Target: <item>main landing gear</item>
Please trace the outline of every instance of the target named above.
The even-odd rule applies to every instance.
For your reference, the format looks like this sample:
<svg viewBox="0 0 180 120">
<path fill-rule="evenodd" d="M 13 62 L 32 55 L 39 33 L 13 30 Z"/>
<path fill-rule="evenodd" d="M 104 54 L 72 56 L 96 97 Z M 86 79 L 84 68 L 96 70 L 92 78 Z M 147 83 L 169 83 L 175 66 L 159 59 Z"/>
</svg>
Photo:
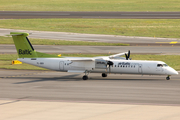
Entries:
<svg viewBox="0 0 180 120">
<path fill-rule="evenodd" d="M 82 78 L 83 80 L 87 80 L 88 78 L 87 74 L 86 76 L 85 74 Z"/>
<path fill-rule="evenodd" d="M 89 76 L 90 71 L 87 71 L 86 69 L 85 74 L 82 78 L 83 80 L 87 80 L 88 78 L 88 74 Z"/>
<path fill-rule="evenodd" d="M 166 80 L 170 80 L 170 76 L 169 74 L 166 78 Z"/>
<path fill-rule="evenodd" d="M 102 77 L 107 77 L 107 74 L 106 73 L 102 73 Z"/>
</svg>

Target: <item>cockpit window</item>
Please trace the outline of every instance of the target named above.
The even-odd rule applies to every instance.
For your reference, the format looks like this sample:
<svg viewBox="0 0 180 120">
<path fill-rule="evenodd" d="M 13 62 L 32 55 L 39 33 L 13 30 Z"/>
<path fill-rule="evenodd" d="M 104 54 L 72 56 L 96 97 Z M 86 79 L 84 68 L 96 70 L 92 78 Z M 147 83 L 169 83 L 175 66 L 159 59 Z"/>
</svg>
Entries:
<svg viewBox="0 0 180 120">
<path fill-rule="evenodd" d="M 164 67 L 168 67 L 168 65 L 167 64 L 163 64 Z"/>
<path fill-rule="evenodd" d="M 157 64 L 157 67 L 163 67 L 163 64 Z"/>
<path fill-rule="evenodd" d="M 157 67 L 168 67 L 168 65 L 166 64 L 157 64 Z"/>
</svg>

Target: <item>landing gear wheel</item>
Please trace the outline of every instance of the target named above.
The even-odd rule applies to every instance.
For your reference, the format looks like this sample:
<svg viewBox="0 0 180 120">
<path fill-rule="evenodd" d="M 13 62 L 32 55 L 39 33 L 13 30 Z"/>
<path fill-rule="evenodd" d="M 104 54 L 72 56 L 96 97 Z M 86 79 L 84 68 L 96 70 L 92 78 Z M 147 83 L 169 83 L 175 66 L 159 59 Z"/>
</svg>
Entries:
<svg viewBox="0 0 180 120">
<path fill-rule="evenodd" d="M 107 74 L 106 73 L 102 73 L 102 77 L 107 77 Z"/>
<path fill-rule="evenodd" d="M 85 80 L 89 79 L 88 78 L 87 74 L 86 76 L 85 74 L 82 79 Z"/>
<path fill-rule="evenodd" d="M 166 76 L 166 80 L 170 80 L 170 79 L 169 75 L 167 78 Z"/>
</svg>

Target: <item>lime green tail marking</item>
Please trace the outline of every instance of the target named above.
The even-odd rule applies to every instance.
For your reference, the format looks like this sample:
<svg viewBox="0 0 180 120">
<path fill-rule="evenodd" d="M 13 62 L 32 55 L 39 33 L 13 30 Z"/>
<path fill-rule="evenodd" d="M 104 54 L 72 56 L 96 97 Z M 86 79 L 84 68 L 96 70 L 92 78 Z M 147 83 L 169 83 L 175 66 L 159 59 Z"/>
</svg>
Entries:
<svg viewBox="0 0 180 120">
<path fill-rule="evenodd" d="M 36 52 L 30 42 L 27 36 L 30 34 L 26 33 L 22 33 L 14 32 L 9 33 L 12 35 L 13 40 L 16 47 L 16 48 L 19 58 L 46 58 L 51 57 L 56 58 L 54 57 L 58 58 L 57 56 L 53 55 L 46 54 L 44 53 Z"/>
</svg>

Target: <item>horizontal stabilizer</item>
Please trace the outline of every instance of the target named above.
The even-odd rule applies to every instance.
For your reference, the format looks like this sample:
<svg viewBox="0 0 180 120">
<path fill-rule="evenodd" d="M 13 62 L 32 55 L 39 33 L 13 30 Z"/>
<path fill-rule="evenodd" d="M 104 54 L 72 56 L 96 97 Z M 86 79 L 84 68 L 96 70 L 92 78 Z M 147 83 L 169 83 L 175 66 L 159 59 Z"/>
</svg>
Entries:
<svg viewBox="0 0 180 120">
<path fill-rule="evenodd" d="M 29 36 L 29 34 L 27 33 L 13 32 L 11 32 L 10 35 L 13 36 L 21 36 L 21 35 L 25 36 Z"/>
</svg>

